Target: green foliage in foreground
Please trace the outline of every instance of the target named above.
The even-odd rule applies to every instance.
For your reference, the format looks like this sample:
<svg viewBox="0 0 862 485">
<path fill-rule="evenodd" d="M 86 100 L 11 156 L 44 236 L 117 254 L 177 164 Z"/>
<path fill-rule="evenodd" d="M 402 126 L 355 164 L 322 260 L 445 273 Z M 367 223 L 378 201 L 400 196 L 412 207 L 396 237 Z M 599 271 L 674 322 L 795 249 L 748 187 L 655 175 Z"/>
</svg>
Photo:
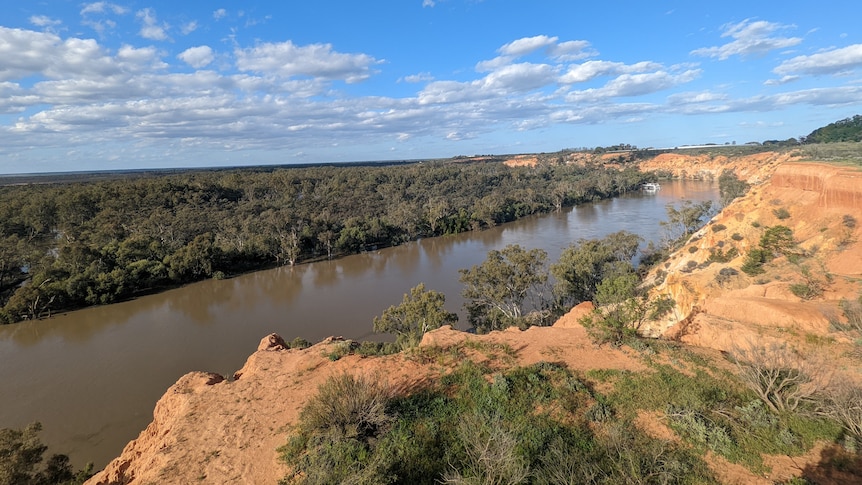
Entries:
<svg viewBox="0 0 862 485">
<path fill-rule="evenodd" d="M 702 452 L 711 450 L 736 463 L 740 463 L 756 472 L 763 470 L 761 454 L 778 454 L 797 455 L 806 451 L 819 439 L 834 441 L 841 435 L 841 426 L 837 421 L 814 415 L 811 409 L 780 413 L 771 412 L 756 395 L 731 374 L 718 374 L 702 363 L 694 366 L 694 375 L 667 364 L 653 364 L 653 372 L 638 373 L 618 372 L 602 375 L 602 379 L 615 383 L 615 390 L 607 399 L 621 416 L 633 416 L 639 408 L 665 413 L 671 428 Z"/>
<path fill-rule="evenodd" d="M 92 475 L 92 463 L 84 470 L 74 471 L 66 455 L 57 454 L 51 455 L 42 466 L 43 456 L 48 447 L 41 443 L 38 434 L 41 430 L 41 424 L 37 422 L 29 425 L 21 430 L 5 428 L 0 429 L 0 485 L 72 485 L 81 484 Z"/>
<path fill-rule="evenodd" d="M 597 398 L 587 385 L 561 365 L 543 363 L 488 377 L 481 368 L 469 361 L 458 370 L 443 379 L 439 385 L 411 395 L 387 398 L 384 406 L 380 404 L 389 391 L 373 379 L 343 375 L 328 380 L 303 411 L 295 433 L 280 451 L 294 472 L 282 483 L 429 483 L 526 483 L 545 484 L 576 483 L 715 483 L 704 462 L 690 448 L 647 437 L 628 421 L 617 421 L 604 412 L 595 411 Z M 595 434 L 588 424 L 588 416 L 601 421 L 605 431 Z"/>
</svg>

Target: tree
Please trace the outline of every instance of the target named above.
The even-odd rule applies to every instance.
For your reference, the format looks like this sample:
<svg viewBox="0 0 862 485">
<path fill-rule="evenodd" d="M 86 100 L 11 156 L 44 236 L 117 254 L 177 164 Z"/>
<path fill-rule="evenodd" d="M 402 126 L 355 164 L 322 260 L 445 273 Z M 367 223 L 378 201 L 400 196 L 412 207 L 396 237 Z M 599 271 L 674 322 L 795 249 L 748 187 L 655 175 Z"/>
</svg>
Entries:
<svg viewBox="0 0 862 485">
<path fill-rule="evenodd" d="M 540 249 L 525 250 L 516 244 L 506 246 L 502 251 L 492 250 L 482 264 L 460 270 L 460 281 L 465 284 L 463 295 L 468 301 L 465 305 L 468 311 L 469 322 L 482 332 L 501 329 L 513 325 L 526 326 L 527 322 L 524 317 L 528 310 L 543 312 L 549 305 L 544 291 L 548 280 L 548 274 L 545 268 L 547 253 Z"/>
<path fill-rule="evenodd" d="M 616 262 L 608 269 L 609 273 L 596 288 L 595 302 L 598 306 L 584 322 L 592 338 L 599 344 L 609 343 L 615 346 L 621 345 L 630 339 L 637 337 L 640 329 L 646 321 L 659 318 L 672 309 L 673 301 L 667 297 L 650 298 L 648 292 L 640 286 L 641 282 L 630 262 Z"/>
<path fill-rule="evenodd" d="M 620 230 L 601 239 L 582 240 L 564 249 L 558 262 L 550 267 L 550 271 L 556 280 L 555 292 L 558 305 L 565 308 L 581 302 L 593 300 L 596 294 L 596 288 L 614 268 L 614 263 L 623 262 L 630 262 L 638 250 L 641 238 L 635 234 Z"/>
<path fill-rule="evenodd" d="M 712 201 L 707 200 L 699 203 L 695 203 L 687 199 L 679 209 L 672 204 L 667 204 L 666 209 L 669 220 L 660 224 L 666 228 L 668 232 L 667 236 L 668 246 L 672 247 L 679 242 L 685 240 L 699 228 L 702 226 L 706 218 L 710 215 L 712 207 Z"/>
<path fill-rule="evenodd" d="M 719 184 L 720 202 L 723 207 L 727 206 L 731 202 L 735 199 L 744 195 L 749 190 L 750 186 L 748 183 L 738 178 L 733 171 L 726 169 L 720 175 L 718 180 Z"/>
<path fill-rule="evenodd" d="M 778 255 L 786 255 L 794 253 L 794 249 L 795 245 L 793 233 L 791 229 L 782 225 L 777 225 L 767 229 L 761 238 L 759 244 L 761 248 L 773 256 Z"/>
<path fill-rule="evenodd" d="M 47 449 L 41 442 L 38 435 L 42 428 L 40 423 L 36 422 L 27 426 L 22 430 L 4 428 L 0 430 L 0 485 L 36 485 L 77 484 L 82 483 L 91 476 L 92 463 L 84 470 L 74 472 L 66 455 L 54 454 L 48 459 L 43 468 L 39 466 Z"/>
<path fill-rule="evenodd" d="M 405 294 L 400 305 L 387 308 L 380 317 L 375 317 L 373 323 L 375 332 L 382 333 L 390 333 L 396 335 L 396 343 L 403 349 L 418 345 L 424 333 L 431 330 L 439 328 L 444 324 L 455 324 L 458 320 L 457 314 L 446 311 L 444 307 L 446 297 L 442 293 L 432 290 L 425 290 L 425 283 L 421 283 L 410 290 L 410 294 Z"/>
</svg>

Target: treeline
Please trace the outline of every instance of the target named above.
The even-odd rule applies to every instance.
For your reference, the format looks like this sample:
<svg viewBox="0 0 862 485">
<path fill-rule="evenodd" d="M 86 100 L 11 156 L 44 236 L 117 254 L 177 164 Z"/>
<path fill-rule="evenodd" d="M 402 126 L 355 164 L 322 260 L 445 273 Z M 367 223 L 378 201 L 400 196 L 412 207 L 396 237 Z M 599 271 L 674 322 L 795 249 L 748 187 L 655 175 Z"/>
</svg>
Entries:
<svg viewBox="0 0 862 485">
<path fill-rule="evenodd" d="M 855 115 L 855 116 L 834 122 L 813 131 L 802 141 L 805 143 L 821 143 L 844 142 L 857 142 L 862 141 L 862 115 Z"/>
<path fill-rule="evenodd" d="M 618 195 L 651 179 L 632 167 L 624 170 L 547 164 L 537 167 L 509 167 L 497 162 L 454 163 L 423 163 L 395 166 L 324 167 L 208 171 L 85 183 L 0 187 L 0 321 L 5 323 L 46 316 L 56 311 L 109 302 L 206 278 L 217 278 L 246 271 L 316 259 L 330 258 L 422 238 L 485 228 L 533 214 Z"/>
</svg>

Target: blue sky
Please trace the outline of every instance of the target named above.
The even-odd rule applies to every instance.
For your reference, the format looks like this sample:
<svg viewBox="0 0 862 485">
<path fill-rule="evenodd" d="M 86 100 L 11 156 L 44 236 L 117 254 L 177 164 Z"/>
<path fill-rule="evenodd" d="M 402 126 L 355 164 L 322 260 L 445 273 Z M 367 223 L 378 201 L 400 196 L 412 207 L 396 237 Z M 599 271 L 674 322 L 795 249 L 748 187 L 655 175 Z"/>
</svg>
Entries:
<svg viewBox="0 0 862 485">
<path fill-rule="evenodd" d="M 603 2 L 487 0 L 279 1 L 145 1 L 86 2 L 61 0 L 5 2 L 0 19 L 0 173 L 407 159 L 546 151 L 622 143 L 659 147 L 687 144 L 744 142 L 797 137 L 825 124 L 862 112 L 862 6 L 855 2 L 747 1 L 612 1 Z"/>
</svg>

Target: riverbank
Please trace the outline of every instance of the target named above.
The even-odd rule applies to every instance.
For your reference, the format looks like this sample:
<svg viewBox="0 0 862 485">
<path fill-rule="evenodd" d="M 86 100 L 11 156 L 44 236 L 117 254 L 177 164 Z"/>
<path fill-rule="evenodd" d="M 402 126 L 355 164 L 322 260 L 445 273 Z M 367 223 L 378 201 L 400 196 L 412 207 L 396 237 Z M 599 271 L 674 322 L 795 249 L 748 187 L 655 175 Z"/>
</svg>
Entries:
<svg viewBox="0 0 862 485">
<path fill-rule="evenodd" d="M 344 372 L 385 375 L 394 387 L 404 393 L 431 385 L 467 359 L 500 371 L 543 361 L 562 362 L 595 388 L 612 396 L 614 385 L 601 376 L 630 372 L 637 376 L 658 371 L 656 362 L 679 367 L 681 372 L 711 369 L 736 370 L 721 352 L 731 351 L 736 343 L 725 337 L 747 335 L 800 347 L 802 351 L 822 350 L 852 376 L 860 376 L 860 357 L 852 340 L 821 323 L 826 313 L 810 313 L 802 308 L 824 308 L 859 294 L 862 271 L 848 262 L 862 253 L 857 225 L 848 234 L 846 218 L 832 216 L 848 214 L 847 195 L 836 198 L 841 203 L 818 205 L 827 184 L 799 184 L 822 176 L 826 168 L 779 163 L 773 166 L 779 170 L 771 182 L 766 176 L 748 195 L 729 206 L 668 261 L 660 291 L 672 292 L 677 304 L 675 321 L 657 325 L 654 329 L 685 325 L 684 331 L 671 336 L 692 346 L 659 345 L 646 355 L 627 347 L 619 349 L 595 346 L 577 321 L 585 310 L 578 308 L 551 327 L 471 335 L 445 328 L 426 334 L 417 352 L 372 358 L 348 356 L 334 362 L 327 357 L 330 347 L 339 345 L 339 339 L 328 339 L 306 350 L 286 350 L 276 337 L 267 337 L 232 380 L 213 374 L 191 373 L 181 379 L 161 398 L 152 423 L 105 470 L 88 483 L 101 484 L 112 480 L 153 481 L 181 483 L 199 480 L 215 483 L 230 481 L 257 483 L 278 481 L 287 471 L 275 449 L 284 444 L 303 404 L 328 377 Z M 833 466 L 842 449 L 827 440 L 793 456 L 763 454 L 763 468 L 755 470 L 708 452 L 706 460 L 719 483 L 770 484 L 801 476 L 824 483 L 852 483 L 857 477 L 852 456 L 844 472 Z M 771 263 L 764 276 L 747 277 L 739 271 L 744 253 L 754 246 L 767 226 L 789 224 L 801 247 L 824 259 L 802 262 L 826 282 L 825 272 L 818 272 L 819 262 L 838 271 L 821 296 L 803 301 L 788 290 L 797 279 L 784 277 L 795 263 L 779 259 Z M 647 433 L 672 441 L 682 440 L 663 413 L 645 409 L 637 414 L 636 425 Z M 717 247 L 726 248 L 738 243 L 739 258 L 702 266 Z M 718 283 L 715 278 L 725 267 L 737 270 L 733 283 Z M 793 325 L 784 325 L 767 317 L 785 310 Z M 775 301 L 753 312 L 751 302 L 770 297 Z M 683 294 L 699 290 L 699 301 Z M 784 207 L 792 214 L 786 218 L 779 209 Z"/>
</svg>

